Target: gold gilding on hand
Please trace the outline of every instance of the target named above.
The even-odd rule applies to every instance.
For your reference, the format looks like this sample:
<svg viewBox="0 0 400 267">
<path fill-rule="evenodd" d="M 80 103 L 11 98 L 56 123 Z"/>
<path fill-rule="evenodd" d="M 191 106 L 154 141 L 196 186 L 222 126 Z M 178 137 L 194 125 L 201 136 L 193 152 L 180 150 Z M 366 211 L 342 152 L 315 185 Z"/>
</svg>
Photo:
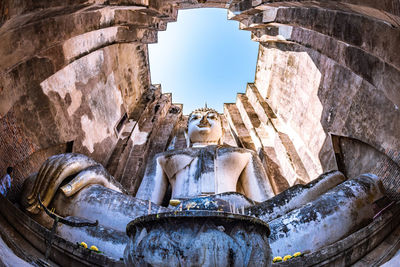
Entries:
<svg viewBox="0 0 400 267">
<path fill-rule="evenodd" d="M 28 197 L 28 203 L 31 204 L 35 202 L 36 200 L 37 195 L 41 186 L 42 186 L 43 181 L 49 172 L 51 170 L 57 167 L 54 166 L 58 166 L 63 159 L 65 160 L 65 157 L 63 157 L 64 154 L 60 155 L 56 155 L 49 158 L 44 162 L 39 171 L 36 178 L 34 186 L 31 193 Z"/>
<path fill-rule="evenodd" d="M 25 209 L 28 211 L 35 214 L 39 213 L 38 202 L 36 197 L 39 193 L 43 198 L 43 205 L 48 206 L 56 192 L 58 188 L 65 178 L 80 172 L 84 169 L 99 164 L 85 155 L 70 153 L 68 154 L 63 154 L 54 156 L 50 158 L 43 164 L 38 173 L 31 193 L 27 196 L 27 203 L 30 205 Z"/>
</svg>

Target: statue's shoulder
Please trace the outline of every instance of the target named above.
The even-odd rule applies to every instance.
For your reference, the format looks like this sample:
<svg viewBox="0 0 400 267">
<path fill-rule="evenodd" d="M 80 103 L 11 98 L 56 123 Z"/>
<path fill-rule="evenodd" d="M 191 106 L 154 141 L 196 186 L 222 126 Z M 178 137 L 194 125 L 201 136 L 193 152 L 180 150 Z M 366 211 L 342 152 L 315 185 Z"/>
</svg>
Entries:
<svg viewBox="0 0 400 267">
<path fill-rule="evenodd" d="M 192 149 L 183 149 L 181 150 L 176 150 L 163 152 L 156 155 L 156 159 L 158 163 L 162 166 L 163 171 L 166 173 L 168 178 L 172 178 L 181 170 L 187 166 L 190 165 L 193 160 L 196 156 L 197 155 L 193 153 Z"/>
<path fill-rule="evenodd" d="M 172 150 L 163 152 L 156 155 L 156 157 L 159 157 L 165 159 L 169 159 L 180 156 L 197 157 L 201 151 L 206 151 L 214 153 L 217 151 L 218 155 L 234 153 L 248 154 L 254 156 L 258 155 L 253 151 L 249 149 L 231 146 L 229 145 L 220 145 L 218 146 L 210 146 L 202 148 L 188 148 L 177 150 Z"/>
<path fill-rule="evenodd" d="M 229 145 L 225 145 L 225 144 L 221 146 L 220 145 L 218 149 L 219 153 L 225 153 L 234 152 L 239 153 L 248 154 L 257 155 L 255 154 L 257 153 L 252 150 L 244 148 L 231 146 Z"/>
<path fill-rule="evenodd" d="M 188 148 L 184 148 L 186 149 L 172 150 L 171 150 L 163 152 L 156 154 L 155 158 L 163 158 L 167 159 L 171 158 L 175 156 L 184 155 L 191 156 L 195 156 L 195 151 L 192 150 L 194 149 Z"/>
</svg>

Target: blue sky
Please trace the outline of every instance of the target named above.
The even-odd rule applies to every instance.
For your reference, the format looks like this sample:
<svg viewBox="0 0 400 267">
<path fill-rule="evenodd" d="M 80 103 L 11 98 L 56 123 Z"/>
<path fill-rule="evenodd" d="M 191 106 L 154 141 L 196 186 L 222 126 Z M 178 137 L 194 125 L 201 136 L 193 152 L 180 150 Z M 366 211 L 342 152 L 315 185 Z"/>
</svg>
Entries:
<svg viewBox="0 0 400 267">
<path fill-rule="evenodd" d="M 173 103 L 184 103 L 184 114 L 190 113 L 193 109 L 204 106 L 204 103 L 220 112 L 223 112 L 223 103 L 235 102 L 237 92 L 244 92 L 247 83 L 254 81 L 255 72 L 258 49 L 258 43 L 251 41 L 249 32 L 238 29 L 238 22 L 227 20 L 227 11 L 223 9 L 194 9 L 179 11 L 177 22 L 169 23 L 166 31 L 158 33 L 158 43 L 149 45 L 151 76 L 152 84 L 161 84 L 163 93 L 172 92 Z"/>
</svg>

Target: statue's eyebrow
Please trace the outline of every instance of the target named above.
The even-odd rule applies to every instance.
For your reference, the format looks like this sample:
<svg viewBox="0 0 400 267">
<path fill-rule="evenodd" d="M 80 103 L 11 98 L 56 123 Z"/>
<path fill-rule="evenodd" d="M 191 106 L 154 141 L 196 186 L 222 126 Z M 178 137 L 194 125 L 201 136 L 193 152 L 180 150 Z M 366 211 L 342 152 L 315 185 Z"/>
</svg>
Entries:
<svg viewBox="0 0 400 267">
<path fill-rule="evenodd" d="M 189 120 L 193 118 L 195 116 L 201 116 L 201 114 L 199 113 L 193 113 L 189 118 Z"/>
</svg>

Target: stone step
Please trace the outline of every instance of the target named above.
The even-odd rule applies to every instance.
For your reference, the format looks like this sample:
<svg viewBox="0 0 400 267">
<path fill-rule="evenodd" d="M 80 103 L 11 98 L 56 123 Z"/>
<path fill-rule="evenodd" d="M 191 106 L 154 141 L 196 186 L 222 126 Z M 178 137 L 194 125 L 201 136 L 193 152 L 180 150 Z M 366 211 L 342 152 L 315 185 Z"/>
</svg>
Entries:
<svg viewBox="0 0 400 267">
<path fill-rule="evenodd" d="M 124 125 L 119 136 L 119 139 L 106 165 L 108 172 L 115 177 L 117 181 L 119 181 L 123 171 L 126 161 L 128 157 L 133 144 L 131 138 L 132 133 L 135 127 L 141 116 L 146 108 L 147 104 L 151 103 L 156 97 L 160 95 L 160 92 L 154 87 L 142 95 L 140 100 L 130 115 L 128 121 Z"/>
<path fill-rule="evenodd" d="M 277 151 L 280 151 L 282 161 L 287 161 L 290 165 L 292 170 L 294 170 L 294 175 L 295 179 L 289 184 L 292 185 L 298 183 L 306 183 L 310 181 L 310 176 L 307 171 L 304 165 L 303 161 L 298 152 L 295 146 L 288 133 L 286 126 L 280 121 L 278 117 L 273 111 L 271 107 L 265 99 L 261 95 L 254 84 L 249 83 L 246 90 L 246 94 L 255 111 L 261 120 L 267 125 L 269 125 L 272 131 L 271 132 L 277 137 L 274 145 Z M 282 162 L 282 166 L 288 165 L 286 164 Z M 307 157 L 304 158 L 307 160 Z"/>
<path fill-rule="evenodd" d="M 231 146 L 238 147 L 238 142 L 237 137 L 235 137 L 233 132 L 232 131 L 228 121 L 226 117 L 225 116 L 221 116 L 223 131 L 224 131 L 223 140 L 223 144 L 226 144 Z"/>
<path fill-rule="evenodd" d="M 251 104 L 250 104 L 246 95 L 239 93 L 236 99 L 236 105 L 243 121 L 246 127 L 249 131 L 254 143 L 255 143 L 257 151 L 261 150 L 265 146 L 272 146 L 273 142 L 268 134 L 266 128 L 266 124 L 262 123 L 254 109 Z"/>
<path fill-rule="evenodd" d="M 132 119 L 128 119 L 128 121 L 124 125 L 122 130 L 119 135 L 119 138 L 107 163 L 106 168 L 111 175 L 115 176 L 115 174 L 117 170 L 120 159 L 120 157 L 123 152 L 128 144 L 129 138 L 134 127 L 135 127 L 136 123 L 137 122 Z"/>
<path fill-rule="evenodd" d="M 136 179 L 141 179 L 139 171 L 140 172 L 141 168 L 146 165 L 147 160 L 147 156 L 149 152 L 149 146 L 153 131 L 156 131 L 159 123 L 163 120 L 171 104 L 171 95 L 167 94 L 163 94 L 154 101 L 148 105 L 138 122 L 131 135 L 132 145 L 128 156 L 120 177 L 120 182 L 131 194 L 135 189 L 135 185 L 137 184 Z"/>
<path fill-rule="evenodd" d="M 136 173 L 136 178 L 133 185 L 132 191 L 133 195 L 135 195 L 139 187 L 145 172 L 146 167 L 148 161 L 151 161 L 156 154 L 166 151 L 169 142 L 176 124 L 178 123 L 181 118 L 182 114 L 182 105 L 175 105 L 171 104 L 171 95 L 169 95 L 169 104 L 165 105 L 165 109 L 169 107 L 165 115 L 163 110 L 158 115 L 158 125 L 156 125 L 149 138 L 149 142 L 147 150 L 147 154 L 145 156 L 145 160 Z M 163 117 L 160 116 L 164 115 Z"/>
<path fill-rule="evenodd" d="M 22 235 L 15 230 L 14 226 L 9 223 L 2 213 L 0 215 L 0 250 L 3 258 L 0 258 L 0 265 L 3 266 L 45 266 L 47 265 L 40 265 L 41 261 L 45 256 L 36 248 Z M 47 262 L 48 264 L 47 266 L 59 266 L 48 258 Z"/>
<path fill-rule="evenodd" d="M 181 118 L 176 124 L 171 135 L 172 137 L 168 144 L 168 146 L 167 150 L 178 150 L 187 148 L 187 144 L 186 135 L 185 130 L 186 132 L 188 116 L 186 115 L 182 115 Z"/>
<path fill-rule="evenodd" d="M 246 127 L 243 121 L 239 111 L 235 103 L 225 103 L 224 106 L 224 114 L 230 126 L 235 137 L 238 141 L 239 148 L 240 147 L 250 149 L 254 151 L 256 151 L 256 146 L 254 143 L 249 131 Z"/>
<path fill-rule="evenodd" d="M 297 176 L 291 165 L 286 153 L 276 133 L 270 124 L 263 123 L 254 109 L 246 95 L 238 93 L 236 105 L 244 122 L 245 125 L 252 135 L 251 135 L 255 144 L 259 144 L 257 151 L 263 163 L 271 184 L 276 194 L 281 192 L 286 189 L 295 182 Z"/>
</svg>

